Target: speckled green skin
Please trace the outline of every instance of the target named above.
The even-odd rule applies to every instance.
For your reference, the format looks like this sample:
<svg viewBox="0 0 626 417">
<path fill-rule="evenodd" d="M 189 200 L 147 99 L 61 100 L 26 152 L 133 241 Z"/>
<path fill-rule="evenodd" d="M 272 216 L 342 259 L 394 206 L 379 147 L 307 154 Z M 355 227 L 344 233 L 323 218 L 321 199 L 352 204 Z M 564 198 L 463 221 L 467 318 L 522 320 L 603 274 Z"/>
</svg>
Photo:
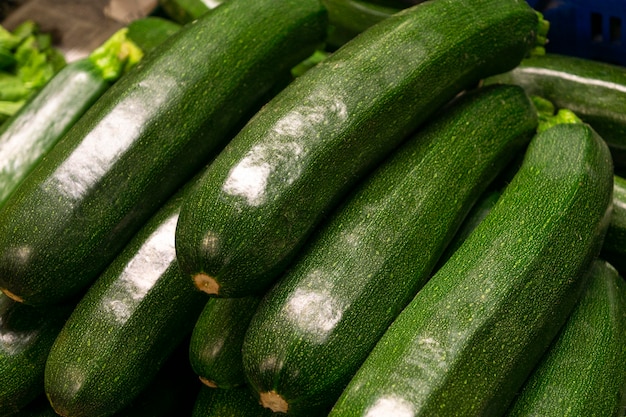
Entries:
<svg viewBox="0 0 626 417">
<path fill-rule="evenodd" d="M 95 279 L 141 226 L 181 184 L 197 172 L 232 135 L 234 129 L 280 77 L 293 66 L 308 56 L 326 33 L 326 14 L 317 0 L 232 0 L 184 28 L 150 54 L 103 95 L 47 156 L 0 213 L 0 286 L 32 304 L 47 304 L 56 302 L 79 290 Z"/>
<path fill-rule="evenodd" d="M 244 336 L 253 315 L 259 302 L 260 298 L 255 296 L 236 298 L 212 298 L 207 302 L 194 327 L 189 345 L 189 360 L 193 369 L 197 375 L 209 381 L 218 387 L 226 389 L 245 384 L 246 380 L 244 375 L 241 352 Z"/>
<path fill-rule="evenodd" d="M 127 35 L 130 40 L 141 49 L 144 54 L 149 53 L 181 29 L 181 25 L 177 23 L 167 19 L 154 16 L 147 17 L 135 20 L 128 24 L 128 31 Z"/>
<path fill-rule="evenodd" d="M 82 59 L 68 64 L 63 68 L 9 120 L 0 127 L 0 206 L 2 206 L 20 183 L 42 158 L 76 122 L 95 101 L 110 87 L 110 83 L 104 80 L 99 69 L 88 59 Z"/>
<path fill-rule="evenodd" d="M 530 95 L 538 95 L 549 100 L 557 107 L 571 110 L 584 121 L 591 125 L 609 145 L 615 161 L 616 169 L 623 171 L 626 167 L 626 68 L 602 62 L 579 58 L 554 54 L 547 54 L 526 59 L 516 68 L 510 72 L 496 76 L 488 80 L 487 83 L 500 82 L 522 85 Z"/>
<path fill-rule="evenodd" d="M 492 210 L 447 262 L 428 282 L 391 325 L 349 384 L 330 413 L 331 417 L 377 415 L 446 417 L 463 416 L 498 416 L 502 414 L 572 310 L 585 283 L 584 273 L 597 255 L 609 221 L 613 172 L 610 154 L 605 142 L 586 124 L 557 125 L 535 136 L 530 144 L 521 167 Z"/>
<path fill-rule="evenodd" d="M 604 261 L 600 260 L 593 264 L 588 282 L 579 302 L 546 355 L 525 384 L 510 411 L 505 414 L 509 417 L 531 417 L 620 416 L 624 415 L 626 383 L 626 284 L 613 267 Z"/>
<path fill-rule="evenodd" d="M 195 402 L 192 417 L 272 417 L 278 415 L 264 408 L 260 405 L 247 386 L 243 386 L 231 389 L 215 389 L 203 386 Z"/>
<path fill-rule="evenodd" d="M 245 371 L 251 385 L 259 393 L 274 391 L 286 400 L 292 415 L 313 415 L 328 411 L 352 376 L 389 325 L 427 280 L 437 260 L 477 198 L 498 173 L 531 140 L 537 125 L 537 117 L 532 103 L 520 87 L 508 86 L 500 88 L 487 88 L 465 96 L 416 134 L 358 188 L 315 235 L 288 271 L 264 298 L 247 332 L 243 350 Z"/>
<path fill-rule="evenodd" d="M 67 305 L 41 310 L 14 301 L 0 293 L 0 416 L 12 415 L 39 396 L 43 394 L 43 387 L 44 369 L 47 356 L 53 343 L 65 321 L 72 311 L 72 305 Z"/>
<path fill-rule="evenodd" d="M 515 67 L 533 44 L 537 15 L 524 1 L 480 0 L 438 0 L 407 9 L 372 27 L 297 79 L 260 110 L 215 160 L 198 188 L 183 205 L 177 233 L 177 253 L 182 269 L 190 275 L 206 273 L 221 285 L 219 296 L 240 296 L 265 290 L 274 281 L 316 226 L 357 181 L 376 166 L 404 139 L 461 90 L 476 83 L 479 78 Z"/>
<path fill-rule="evenodd" d="M 170 200 L 138 233 L 83 296 L 58 336 L 49 354 L 45 370 L 45 392 L 57 413 L 70 417 L 92 417 L 109 416 L 127 406 L 154 378 L 163 363 L 189 334 L 206 301 L 206 294 L 198 291 L 180 271 L 175 260 L 174 233 L 184 189 Z"/>
<path fill-rule="evenodd" d="M 626 179 L 617 175 L 614 177 L 613 200 L 613 209 L 609 226 L 602 249 L 602 257 L 607 260 L 624 276 L 626 276 Z"/>
</svg>

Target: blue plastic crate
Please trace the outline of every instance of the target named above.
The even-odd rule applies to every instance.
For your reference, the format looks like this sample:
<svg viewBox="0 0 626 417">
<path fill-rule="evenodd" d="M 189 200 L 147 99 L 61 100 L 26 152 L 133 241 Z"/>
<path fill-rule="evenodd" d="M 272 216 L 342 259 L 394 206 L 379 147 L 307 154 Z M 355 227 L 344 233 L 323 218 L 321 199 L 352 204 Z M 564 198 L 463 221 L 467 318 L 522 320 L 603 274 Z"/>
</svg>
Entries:
<svg viewBox="0 0 626 417">
<path fill-rule="evenodd" d="M 550 23 L 549 42 L 546 46 L 546 51 L 608 62 L 622 65 L 626 65 L 626 0 L 529 0 L 528 3 L 537 10 L 541 12 Z"/>
</svg>

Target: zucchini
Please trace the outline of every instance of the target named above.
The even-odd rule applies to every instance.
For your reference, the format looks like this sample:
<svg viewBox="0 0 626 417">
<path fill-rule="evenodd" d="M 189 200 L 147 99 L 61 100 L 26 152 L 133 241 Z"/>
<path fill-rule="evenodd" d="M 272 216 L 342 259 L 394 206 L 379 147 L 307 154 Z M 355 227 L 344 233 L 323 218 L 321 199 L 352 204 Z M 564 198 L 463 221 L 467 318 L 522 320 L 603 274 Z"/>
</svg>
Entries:
<svg viewBox="0 0 626 417">
<path fill-rule="evenodd" d="M 69 63 L 64 67 L 10 119 L 0 127 L 0 207 L 3 205 L 19 184 L 34 168 L 43 157 L 76 122 L 97 99 L 125 72 L 141 59 L 142 53 L 128 36 L 128 29 L 123 29 L 117 32 L 102 45 L 91 53 L 89 57 Z"/>
<path fill-rule="evenodd" d="M 626 284 L 613 267 L 602 259 L 593 263 L 588 282 L 580 300 L 558 336 L 521 390 L 510 411 L 505 414 L 509 417 L 541 416 L 546 417 L 595 416 L 623 416 L 626 402 Z"/>
<path fill-rule="evenodd" d="M 298 415 L 319 415 L 328 411 L 359 366 L 389 325 L 427 280 L 436 262 L 476 199 L 504 167 L 530 140 L 537 126 L 537 116 L 532 103 L 519 86 L 483 89 L 466 95 L 421 130 L 377 170 L 354 192 L 310 241 L 300 256 L 263 299 L 247 331 L 243 349 L 244 368 L 250 384 L 258 394 L 263 405 L 277 412 L 286 412 Z"/>
<path fill-rule="evenodd" d="M 626 275 L 626 179 L 618 175 L 614 175 L 613 202 L 613 209 L 611 219 L 603 245 L 601 255 L 605 259 L 613 265 L 622 275 Z"/>
<path fill-rule="evenodd" d="M 46 359 L 55 339 L 72 310 L 73 304 L 41 309 L 19 303 L 0 293 L 0 416 L 9 416 L 21 409 L 43 393 L 43 385 L 44 371 Z"/>
<path fill-rule="evenodd" d="M 534 44 L 538 15 L 525 2 L 494 0 L 438 0 L 409 8 L 375 25 L 298 78 L 263 107 L 215 159 L 194 193 L 189 195 L 182 208 L 176 236 L 177 255 L 182 269 L 206 292 L 220 296 L 242 296 L 265 291 L 284 269 L 316 226 L 356 183 L 441 106 L 482 77 L 514 67 Z"/>
<path fill-rule="evenodd" d="M 192 417 L 269 417 L 277 415 L 260 405 L 248 386 L 245 385 L 230 389 L 216 389 L 206 386 L 202 386 L 195 402 Z"/>
<path fill-rule="evenodd" d="M 183 183 L 188 180 L 231 138 L 233 131 L 280 78 L 296 64 L 311 54 L 326 32 L 326 13 L 317 0 L 233 0 L 205 15 L 193 24 L 187 25 L 149 54 L 131 71 L 114 84 L 84 115 L 35 168 L 0 212 L 0 288 L 15 299 L 35 305 L 59 302 L 84 288 L 98 276 L 143 224 Z"/>
<path fill-rule="evenodd" d="M 509 72 L 488 78 L 485 83 L 501 82 L 522 85 L 530 95 L 538 95 L 550 101 L 557 107 L 571 110 L 584 121 L 590 124 L 609 145 L 614 159 L 616 170 L 626 170 L 626 68 L 617 65 L 581 58 L 548 53 L 542 56 L 536 56 L 525 59 L 518 67 Z"/>
<path fill-rule="evenodd" d="M 329 416 L 383 415 L 385 410 L 391 415 L 432 416 L 497 416 L 503 413 L 573 309 L 585 284 L 585 274 L 599 251 L 609 221 L 613 173 L 610 153 L 604 141 L 585 123 L 557 125 L 536 135 L 530 143 L 521 167 L 492 210 L 444 265 L 432 277 L 390 326 L 350 382 L 331 412 Z"/>
<path fill-rule="evenodd" d="M 153 379 L 166 360 L 188 336 L 206 301 L 206 295 L 195 288 L 192 283 L 181 274 L 176 262 L 174 243 L 174 232 L 182 199 L 188 187 L 179 192 L 152 217 L 83 296 L 60 332 L 49 353 L 45 368 L 44 388 L 51 404 L 58 414 L 75 417 L 84 416 L 94 417 L 111 415 L 127 406 L 140 394 Z"/>
<path fill-rule="evenodd" d="M 220 388 L 227 389 L 246 384 L 241 354 L 241 350 L 245 333 L 258 304 L 260 298 L 253 296 L 237 298 L 211 298 L 204 307 L 194 326 L 189 347 L 189 359 L 192 368 L 203 383 L 213 388 Z"/>
</svg>

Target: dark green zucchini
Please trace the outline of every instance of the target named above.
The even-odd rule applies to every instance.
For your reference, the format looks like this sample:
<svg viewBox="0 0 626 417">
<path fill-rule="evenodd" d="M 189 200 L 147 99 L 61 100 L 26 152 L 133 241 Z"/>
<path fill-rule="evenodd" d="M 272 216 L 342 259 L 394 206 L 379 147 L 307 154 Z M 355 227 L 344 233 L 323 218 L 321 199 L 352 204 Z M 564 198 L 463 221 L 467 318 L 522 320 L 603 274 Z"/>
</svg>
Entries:
<svg viewBox="0 0 626 417">
<path fill-rule="evenodd" d="M 211 298 L 204 307 L 193 329 L 189 349 L 189 360 L 194 371 L 203 383 L 211 387 L 227 389 L 242 385 L 246 383 L 243 367 L 241 352 L 244 336 L 253 315 L 260 299 L 254 296 L 236 298 Z"/>
<path fill-rule="evenodd" d="M 391 325 L 350 382 L 330 413 L 331 417 L 363 415 L 459 416 L 499 416 L 505 411 L 573 309 L 586 283 L 585 274 L 598 254 L 609 222 L 613 173 L 610 153 L 604 141 L 587 124 L 559 124 L 535 136 L 529 146 L 522 165 L 492 210 L 444 265 L 425 285 Z"/>
<path fill-rule="evenodd" d="M 311 54 L 326 32 L 326 13 L 317 0 L 232 0 L 185 27 L 143 59 L 138 65 L 110 88 L 85 114 L 48 154 L 0 211 L 0 287 L 7 294 L 26 303 L 43 305 L 57 302 L 84 288 L 98 276 L 143 224 L 177 189 L 203 166 L 232 136 L 234 131 L 259 101 L 293 66 Z"/>
<path fill-rule="evenodd" d="M 248 386 L 242 386 L 230 389 L 219 389 L 202 386 L 195 402 L 192 417 L 267 417 L 276 416 L 276 414 L 260 405 Z"/>
<path fill-rule="evenodd" d="M 409 8 L 375 25 L 298 78 L 261 109 L 216 158 L 197 189 L 184 203 L 177 229 L 177 255 L 182 269 L 208 292 L 222 296 L 241 296 L 266 290 L 283 270 L 316 226 L 356 183 L 441 106 L 482 77 L 514 67 L 533 46 L 539 17 L 525 2 L 494 0 L 438 0 Z"/>
<path fill-rule="evenodd" d="M 610 222 L 601 252 L 602 257 L 608 261 L 624 276 L 626 276 L 626 179 L 618 175 L 614 175 L 613 202 L 613 209 Z"/>
<path fill-rule="evenodd" d="M 506 417 L 522 417 L 539 416 L 546 417 L 613 416 L 623 415 L 626 408 L 626 284 L 613 267 L 601 259 L 594 263 L 586 286 L 580 300 L 557 337 L 522 389 Z"/>
<path fill-rule="evenodd" d="M 14 301 L 0 293 L 0 416 L 7 416 L 12 415 L 43 394 L 44 371 L 46 359 L 54 341 L 72 310 L 73 304 L 58 306 L 45 309 L 38 309 Z"/>
<path fill-rule="evenodd" d="M 257 391 L 263 406 L 296 415 L 319 415 L 328 411 L 352 376 L 389 325 L 428 279 L 435 264 L 477 198 L 504 167 L 531 139 L 537 126 L 537 117 L 533 104 L 519 86 L 501 86 L 467 94 L 423 128 L 377 170 L 363 182 L 313 238 L 287 272 L 263 299 L 247 331 L 243 349 L 244 367 L 251 386 Z"/>
<path fill-rule="evenodd" d="M 537 95 L 549 100 L 558 108 L 565 108 L 571 110 L 583 120 L 591 125 L 609 145 L 616 165 L 616 169 L 622 170 L 626 169 L 626 68 L 612 64 L 575 57 L 552 54 L 527 58 L 516 68 L 509 72 L 489 78 L 486 83 L 498 82 L 518 84 L 524 87 L 530 95 Z"/>
<path fill-rule="evenodd" d="M 110 416 L 127 406 L 148 386 L 164 363 L 181 343 L 186 341 L 206 301 L 206 294 L 201 292 L 180 272 L 176 260 L 174 244 L 174 233 L 182 197 L 189 188 L 184 188 L 162 207 L 144 226 L 83 296 L 60 332 L 48 356 L 45 369 L 45 392 L 56 412 L 64 416 L 83 417 Z"/>
<path fill-rule="evenodd" d="M 127 29 L 122 29 L 86 58 L 70 63 L 63 68 L 15 114 L 0 127 L 0 208 L 21 182 L 34 168 L 43 157 L 76 122 L 95 101 L 128 69 L 137 63 L 142 54 L 127 36 Z"/>
</svg>

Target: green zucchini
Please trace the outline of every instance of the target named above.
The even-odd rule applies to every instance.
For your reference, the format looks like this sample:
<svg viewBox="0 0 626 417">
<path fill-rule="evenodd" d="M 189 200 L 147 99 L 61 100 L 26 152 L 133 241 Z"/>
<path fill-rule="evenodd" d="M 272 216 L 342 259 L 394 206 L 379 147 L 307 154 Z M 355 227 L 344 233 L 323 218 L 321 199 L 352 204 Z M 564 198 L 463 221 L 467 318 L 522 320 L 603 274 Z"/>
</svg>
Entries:
<svg viewBox="0 0 626 417">
<path fill-rule="evenodd" d="M 444 265 L 433 276 L 390 326 L 348 385 L 329 416 L 384 415 L 439 416 L 499 416 L 504 412 L 573 309 L 585 284 L 585 274 L 598 253 L 609 221 L 613 173 L 610 152 L 602 138 L 585 123 L 557 125 L 536 135 L 530 143 L 521 167 L 492 210 Z"/>
<path fill-rule="evenodd" d="M 60 332 L 49 353 L 45 368 L 45 392 L 56 412 L 64 416 L 85 417 L 109 416 L 129 405 L 153 379 L 166 360 L 189 335 L 206 301 L 206 295 L 196 289 L 192 283 L 181 274 L 176 261 L 174 242 L 174 231 L 183 197 L 193 182 L 181 190 L 158 211 L 133 238 L 120 254 L 93 284 L 79 302 Z"/>
<path fill-rule="evenodd" d="M 230 389 L 217 389 L 206 386 L 202 386 L 195 402 L 192 417 L 269 417 L 277 415 L 260 405 L 248 386 L 241 386 Z"/>
<path fill-rule="evenodd" d="M 316 226 L 353 186 L 442 105 L 486 75 L 501 72 L 516 65 L 534 44 L 538 15 L 525 2 L 494 0 L 438 0 L 409 8 L 375 25 L 295 80 L 258 112 L 217 157 L 196 190 L 185 200 L 177 229 L 177 255 L 182 269 L 207 292 L 221 296 L 242 296 L 266 290 L 283 270 Z"/>
<path fill-rule="evenodd" d="M 524 386 L 506 416 L 511 417 L 541 416 L 545 417 L 612 416 L 623 415 L 626 403 L 626 284 L 613 267 L 602 259 L 593 263 L 588 282 L 580 300 L 558 336 Z"/>
<path fill-rule="evenodd" d="M 245 379 L 241 354 L 241 350 L 245 333 L 260 299 L 254 296 L 236 298 L 212 298 L 207 302 L 194 326 L 189 347 L 189 358 L 192 368 L 203 383 L 211 387 L 227 389 L 245 384 Z"/>
<path fill-rule="evenodd" d="M 498 82 L 518 84 L 524 87 L 530 95 L 537 95 L 551 101 L 558 108 L 570 109 L 584 121 L 590 124 L 609 145 L 615 162 L 616 169 L 621 170 L 626 169 L 626 68 L 612 64 L 581 58 L 548 53 L 542 56 L 536 56 L 525 59 L 518 67 L 509 72 L 488 78 L 485 82 L 490 83 Z"/>
<path fill-rule="evenodd" d="M 622 275 L 626 275 L 626 179 L 618 175 L 614 175 L 613 202 L 613 209 L 611 219 L 603 245 L 601 255 L 605 259 L 613 265 Z"/>
<path fill-rule="evenodd" d="M 72 310 L 72 304 L 43 309 L 39 309 L 19 303 L 0 293 L 0 416 L 11 416 L 43 393 L 43 386 L 44 370 L 47 356 L 58 334 Z"/>
<path fill-rule="evenodd" d="M 532 103 L 520 87 L 503 85 L 502 88 L 488 88 L 467 94 L 416 134 L 356 190 L 313 238 L 287 272 L 263 299 L 247 331 L 243 349 L 244 368 L 250 384 L 257 391 L 263 405 L 276 411 L 305 415 L 321 414 L 328 411 L 359 366 L 389 325 L 428 279 L 435 264 L 476 199 L 504 167 L 531 139 L 537 126 L 537 116 Z"/>
<path fill-rule="evenodd" d="M 127 29 L 122 29 L 86 58 L 68 64 L 63 68 L 15 114 L 0 127 L 0 206 L 2 206 L 21 182 L 34 168 L 43 157 L 77 121 L 86 111 L 120 76 L 140 59 L 142 54 L 127 36 Z"/>
<path fill-rule="evenodd" d="M 299 62 L 310 55 L 326 33 L 326 13 L 317 0 L 232 0 L 185 27 L 149 54 L 131 71 L 114 84 L 84 115 L 35 168 L 0 212 L 0 287 L 7 294 L 26 303 L 41 305 L 58 302 L 84 288 L 100 274 L 141 226 L 183 183 L 191 178 L 233 136 L 233 131 L 280 78 Z"/>
</svg>

